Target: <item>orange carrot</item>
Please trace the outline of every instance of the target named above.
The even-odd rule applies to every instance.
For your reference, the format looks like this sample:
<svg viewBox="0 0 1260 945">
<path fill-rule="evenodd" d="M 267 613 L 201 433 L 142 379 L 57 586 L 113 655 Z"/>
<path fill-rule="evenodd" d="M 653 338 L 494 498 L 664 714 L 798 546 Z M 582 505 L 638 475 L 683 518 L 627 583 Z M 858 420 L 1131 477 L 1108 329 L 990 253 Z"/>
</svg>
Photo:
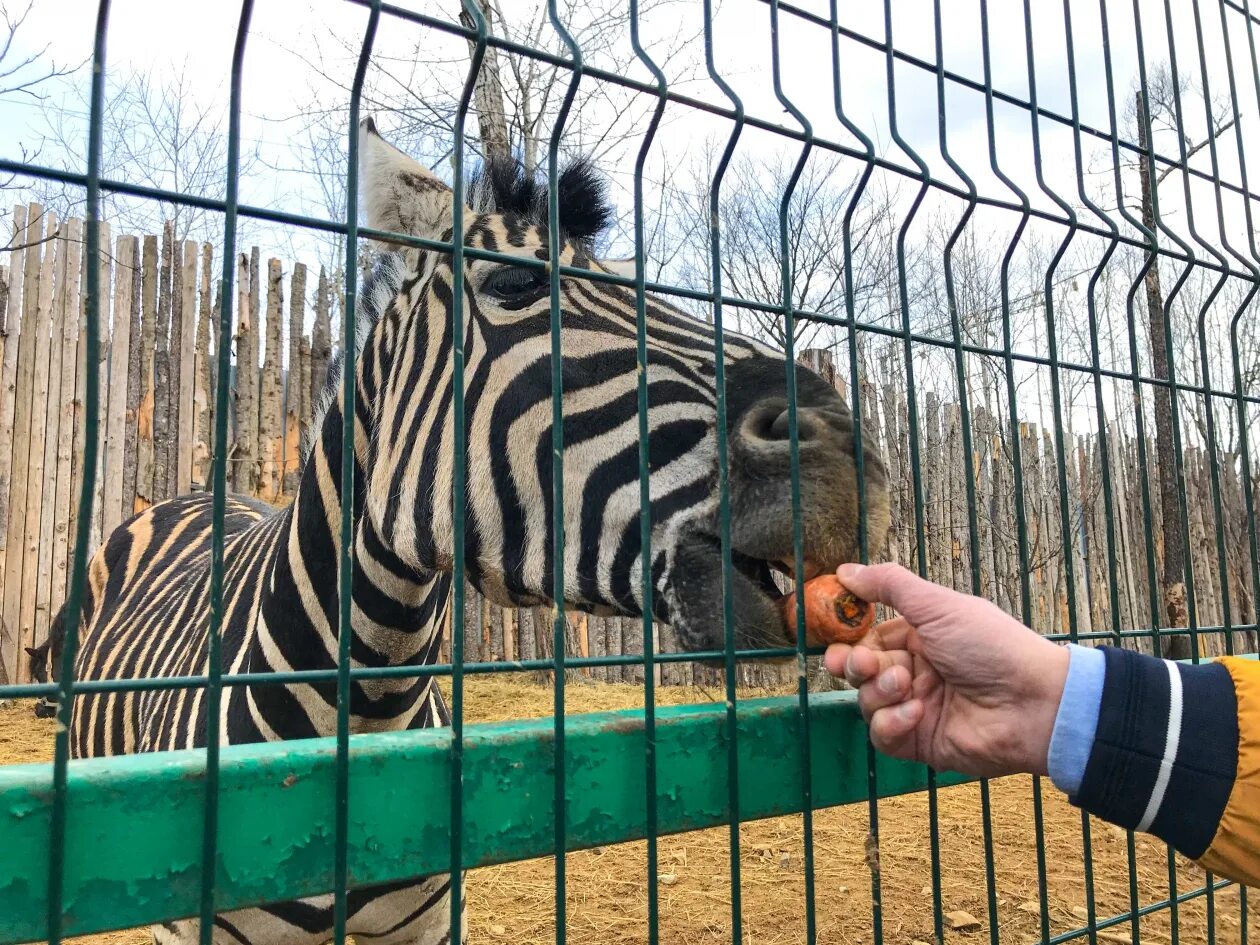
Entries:
<svg viewBox="0 0 1260 945">
<path fill-rule="evenodd" d="M 875 610 L 872 604 L 856 596 L 842 585 L 835 574 L 824 574 L 804 583 L 805 622 L 807 643 L 824 646 L 839 642 L 852 644 L 863 638 L 874 624 Z M 796 617 L 796 599 L 794 591 L 780 600 L 790 637 L 795 637 Z"/>
</svg>

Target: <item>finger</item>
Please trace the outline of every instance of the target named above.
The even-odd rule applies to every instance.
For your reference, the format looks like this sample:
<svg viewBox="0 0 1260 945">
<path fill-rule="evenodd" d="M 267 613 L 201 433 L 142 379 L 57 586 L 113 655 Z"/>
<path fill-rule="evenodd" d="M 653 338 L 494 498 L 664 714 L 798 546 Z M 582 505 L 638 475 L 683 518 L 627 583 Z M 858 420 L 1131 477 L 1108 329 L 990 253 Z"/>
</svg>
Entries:
<svg viewBox="0 0 1260 945">
<path fill-rule="evenodd" d="M 868 633 L 861 643 L 876 649 L 880 649 L 888 651 L 908 649 L 908 642 L 915 629 L 904 616 L 897 616 L 875 625 Z"/>
<path fill-rule="evenodd" d="M 901 666 L 909 670 L 912 664 L 911 654 L 904 650 L 886 651 L 868 646 L 863 643 L 854 645 L 836 644 L 829 648 L 824 656 L 824 663 L 830 673 L 836 676 L 843 676 L 851 685 L 858 687 L 890 667 Z"/>
<path fill-rule="evenodd" d="M 876 712 L 886 707 L 904 702 L 911 696 L 912 684 L 910 672 L 905 667 L 894 665 L 882 671 L 878 675 L 859 688 L 858 699 L 863 716 L 868 719 Z"/>
<path fill-rule="evenodd" d="M 824 655 L 824 666 L 833 676 L 841 677 L 846 675 L 846 667 L 849 657 L 855 646 L 859 645 L 874 650 L 882 650 L 905 649 L 904 642 L 911 628 L 903 618 L 898 617 L 873 627 L 858 644 L 839 643 L 830 645 Z"/>
<path fill-rule="evenodd" d="M 925 761 L 917 756 L 915 730 L 924 717 L 925 708 L 922 701 L 916 699 L 881 709 L 874 713 L 868 723 L 871 741 L 878 750 L 890 756 L 907 760 Z"/>
<path fill-rule="evenodd" d="M 944 598 L 964 596 L 952 590 L 926 580 L 894 562 L 875 565 L 843 564 L 837 570 L 837 576 L 843 585 L 860 598 L 889 605 L 913 624 L 920 623 L 929 613 L 938 608 Z"/>
</svg>

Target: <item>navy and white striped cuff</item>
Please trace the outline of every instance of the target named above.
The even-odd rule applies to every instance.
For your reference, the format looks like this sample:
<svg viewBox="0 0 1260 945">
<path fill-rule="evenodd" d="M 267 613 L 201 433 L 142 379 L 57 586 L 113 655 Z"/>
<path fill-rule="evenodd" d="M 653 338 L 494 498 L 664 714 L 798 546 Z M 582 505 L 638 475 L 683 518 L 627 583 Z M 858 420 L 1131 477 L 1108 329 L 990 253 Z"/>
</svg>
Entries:
<svg viewBox="0 0 1260 945">
<path fill-rule="evenodd" d="M 1154 834 L 1193 859 L 1203 854 L 1211 843 L 1230 794 L 1236 774 L 1238 736 L 1237 707 L 1229 671 L 1219 664 L 1187 665 L 1156 659 L 1129 651 L 1103 647 L 1106 669 L 1093 747 L 1073 802 L 1087 811 L 1120 826 Z"/>
</svg>

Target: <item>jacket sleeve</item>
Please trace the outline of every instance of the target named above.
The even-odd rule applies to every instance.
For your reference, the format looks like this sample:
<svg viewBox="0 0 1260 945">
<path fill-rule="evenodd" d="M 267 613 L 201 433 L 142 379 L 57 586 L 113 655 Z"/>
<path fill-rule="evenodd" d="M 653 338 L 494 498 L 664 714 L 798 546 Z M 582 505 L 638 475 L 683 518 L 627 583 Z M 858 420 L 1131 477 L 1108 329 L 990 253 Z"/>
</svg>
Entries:
<svg viewBox="0 0 1260 945">
<path fill-rule="evenodd" d="M 1093 741 L 1078 787 L 1071 795 L 1072 802 L 1088 812 L 1123 827 L 1153 834 L 1213 872 L 1249 885 L 1260 885 L 1260 662 L 1232 657 L 1195 666 L 1156 659 L 1129 651 L 1104 647 L 1105 669 Z"/>
<path fill-rule="evenodd" d="M 1237 705 L 1238 734 L 1236 774 L 1230 794 L 1210 845 L 1199 861 L 1206 869 L 1252 886 L 1260 885 L 1260 661 L 1226 657 L 1221 663 L 1230 675 Z"/>
</svg>

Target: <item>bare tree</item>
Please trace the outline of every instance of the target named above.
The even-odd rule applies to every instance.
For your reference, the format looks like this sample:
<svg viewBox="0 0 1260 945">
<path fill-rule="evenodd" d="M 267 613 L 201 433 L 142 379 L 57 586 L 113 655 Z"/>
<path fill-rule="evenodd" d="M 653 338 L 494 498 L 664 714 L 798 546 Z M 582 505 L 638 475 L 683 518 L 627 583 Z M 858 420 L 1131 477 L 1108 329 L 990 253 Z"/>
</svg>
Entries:
<svg viewBox="0 0 1260 945">
<path fill-rule="evenodd" d="M 1143 157 L 1138 162 L 1142 223 L 1150 232 L 1157 229 L 1155 190 L 1175 169 L 1187 170 L 1183 161 L 1158 169 L 1153 159 L 1145 157 L 1153 149 L 1156 129 L 1178 135 L 1178 145 L 1186 161 L 1233 125 L 1233 119 L 1226 108 L 1216 106 L 1211 125 L 1200 142 L 1189 137 L 1179 117 L 1178 98 L 1193 91 L 1183 78 L 1179 85 L 1165 66 L 1153 70 L 1145 92 L 1137 91 L 1132 112 Z M 1178 486 L 1171 462 L 1158 463 L 1163 541 L 1162 591 L 1169 627 L 1188 626 L 1185 574 L 1186 550 L 1182 531 Z M 1150 357 L 1153 375 L 1158 381 L 1169 379 L 1167 307 L 1158 259 L 1146 270 L 1145 289 Z M 1152 392 L 1155 408 L 1156 450 L 1161 457 L 1174 456 L 1172 401 L 1169 389 L 1159 385 Z M 1189 638 L 1177 636 L 1168 641 L 1168 657 L 1183 660 L 1191 655 Z"/>
<path fill-rule="evenodd" d="M 104 102 L 102 175 L 154 188 L 223 200 L 226 186 L 227 140 L 223 125 L 226 116 L 219 104 L 200 101 L 186 67 L 180 66 L 169 75 L 155 70 L 123 76 L 113 84 Z M 217 212 L 172 201 L 132 198 L 116 193 L 102 193 L 103 215 L 126 232 L 155 232 L 168 220 L 173 222 L 176 240 L 194 239 L 218 242 L 222 226 Z M 86 91 L 76 89 L 60 101 L 44 101 L 45 140 L 57 159 L 72 166 L 80 162 L 85 131 Z M 38 187 L 40 199 L 64 218 L 76 212 L 83 198 L 80 188 L 50 183 Z M 239 172 L 245 177 L 259 160 L 256 150 L 242 149 Z M 241 220 L 238 226 L 248 229 L 249 221 Z"/>
<path fill-rule="evenodd" d="M 22 99 L 39 103 L 45 102 L 50 94 L 50 88 L 57 80 L 75 73 L 81 65 L 58 64 L 55 58 L 49 56 L 49 43 L 34 52 L 23 54 L 14 47 L 34 5 L 34 0 L 29 0 L 19 12 L 11 3 L 0 1 L 0 99 Z M 12 156 L 23 162 L 32 162 L 40 156 L 42 148 L 29 146 L 22 142 L 17 142 L 18 154 Z M 11 173 L 0 180 L 0 192 L 18 187 L 17 175 Z M 0 213 L 8 213 L 7 206 Z"/>
<path fill-rule="evenodd" d="M 726 172 L 720 194 L 722 294 L 778 307 L 783 301 L 783 259 L 780 208 L 796 162 L 788 157 L 772 160 L 738 157 Z M 836 321 L 846 318 L 846 264 L 841 228 L 845 213 L 854 196 L 853 177 L 837 159 L 826 157 L 810 161 L 796 183 L 786 216 L 792 306 L 796 312 L 815 313 Z M 716 152 L 710 146 L 692 166 L 685 185 L 675 192 L 687 211 L 677 214 L 675 232 L 664 238 L 653 233 L 653 251 L 671 253 L 676 259 L 674 277 L 685 287 L 709 292 L 712 283 L 709 232 L 709 192 Z M 859 199 L 852 221 L 853 258 L 849 261 L 855 305 L 863 321 L 871 317 L 869 308 L 877 307 L 892 260 L 889 221 L 892 211 L 887 195 L 867 190 Z M 739 306 L 733 310 L 737 328 L 749 332 L 783 349 L 787 340 L 782 313 Z M 793 340 L 797 349 L 836 342 L 836 328 L 829 320 L 798 318 Z M 709 305 L 691 306 L 697 315 L 709 317 Z"/>
</svg>

